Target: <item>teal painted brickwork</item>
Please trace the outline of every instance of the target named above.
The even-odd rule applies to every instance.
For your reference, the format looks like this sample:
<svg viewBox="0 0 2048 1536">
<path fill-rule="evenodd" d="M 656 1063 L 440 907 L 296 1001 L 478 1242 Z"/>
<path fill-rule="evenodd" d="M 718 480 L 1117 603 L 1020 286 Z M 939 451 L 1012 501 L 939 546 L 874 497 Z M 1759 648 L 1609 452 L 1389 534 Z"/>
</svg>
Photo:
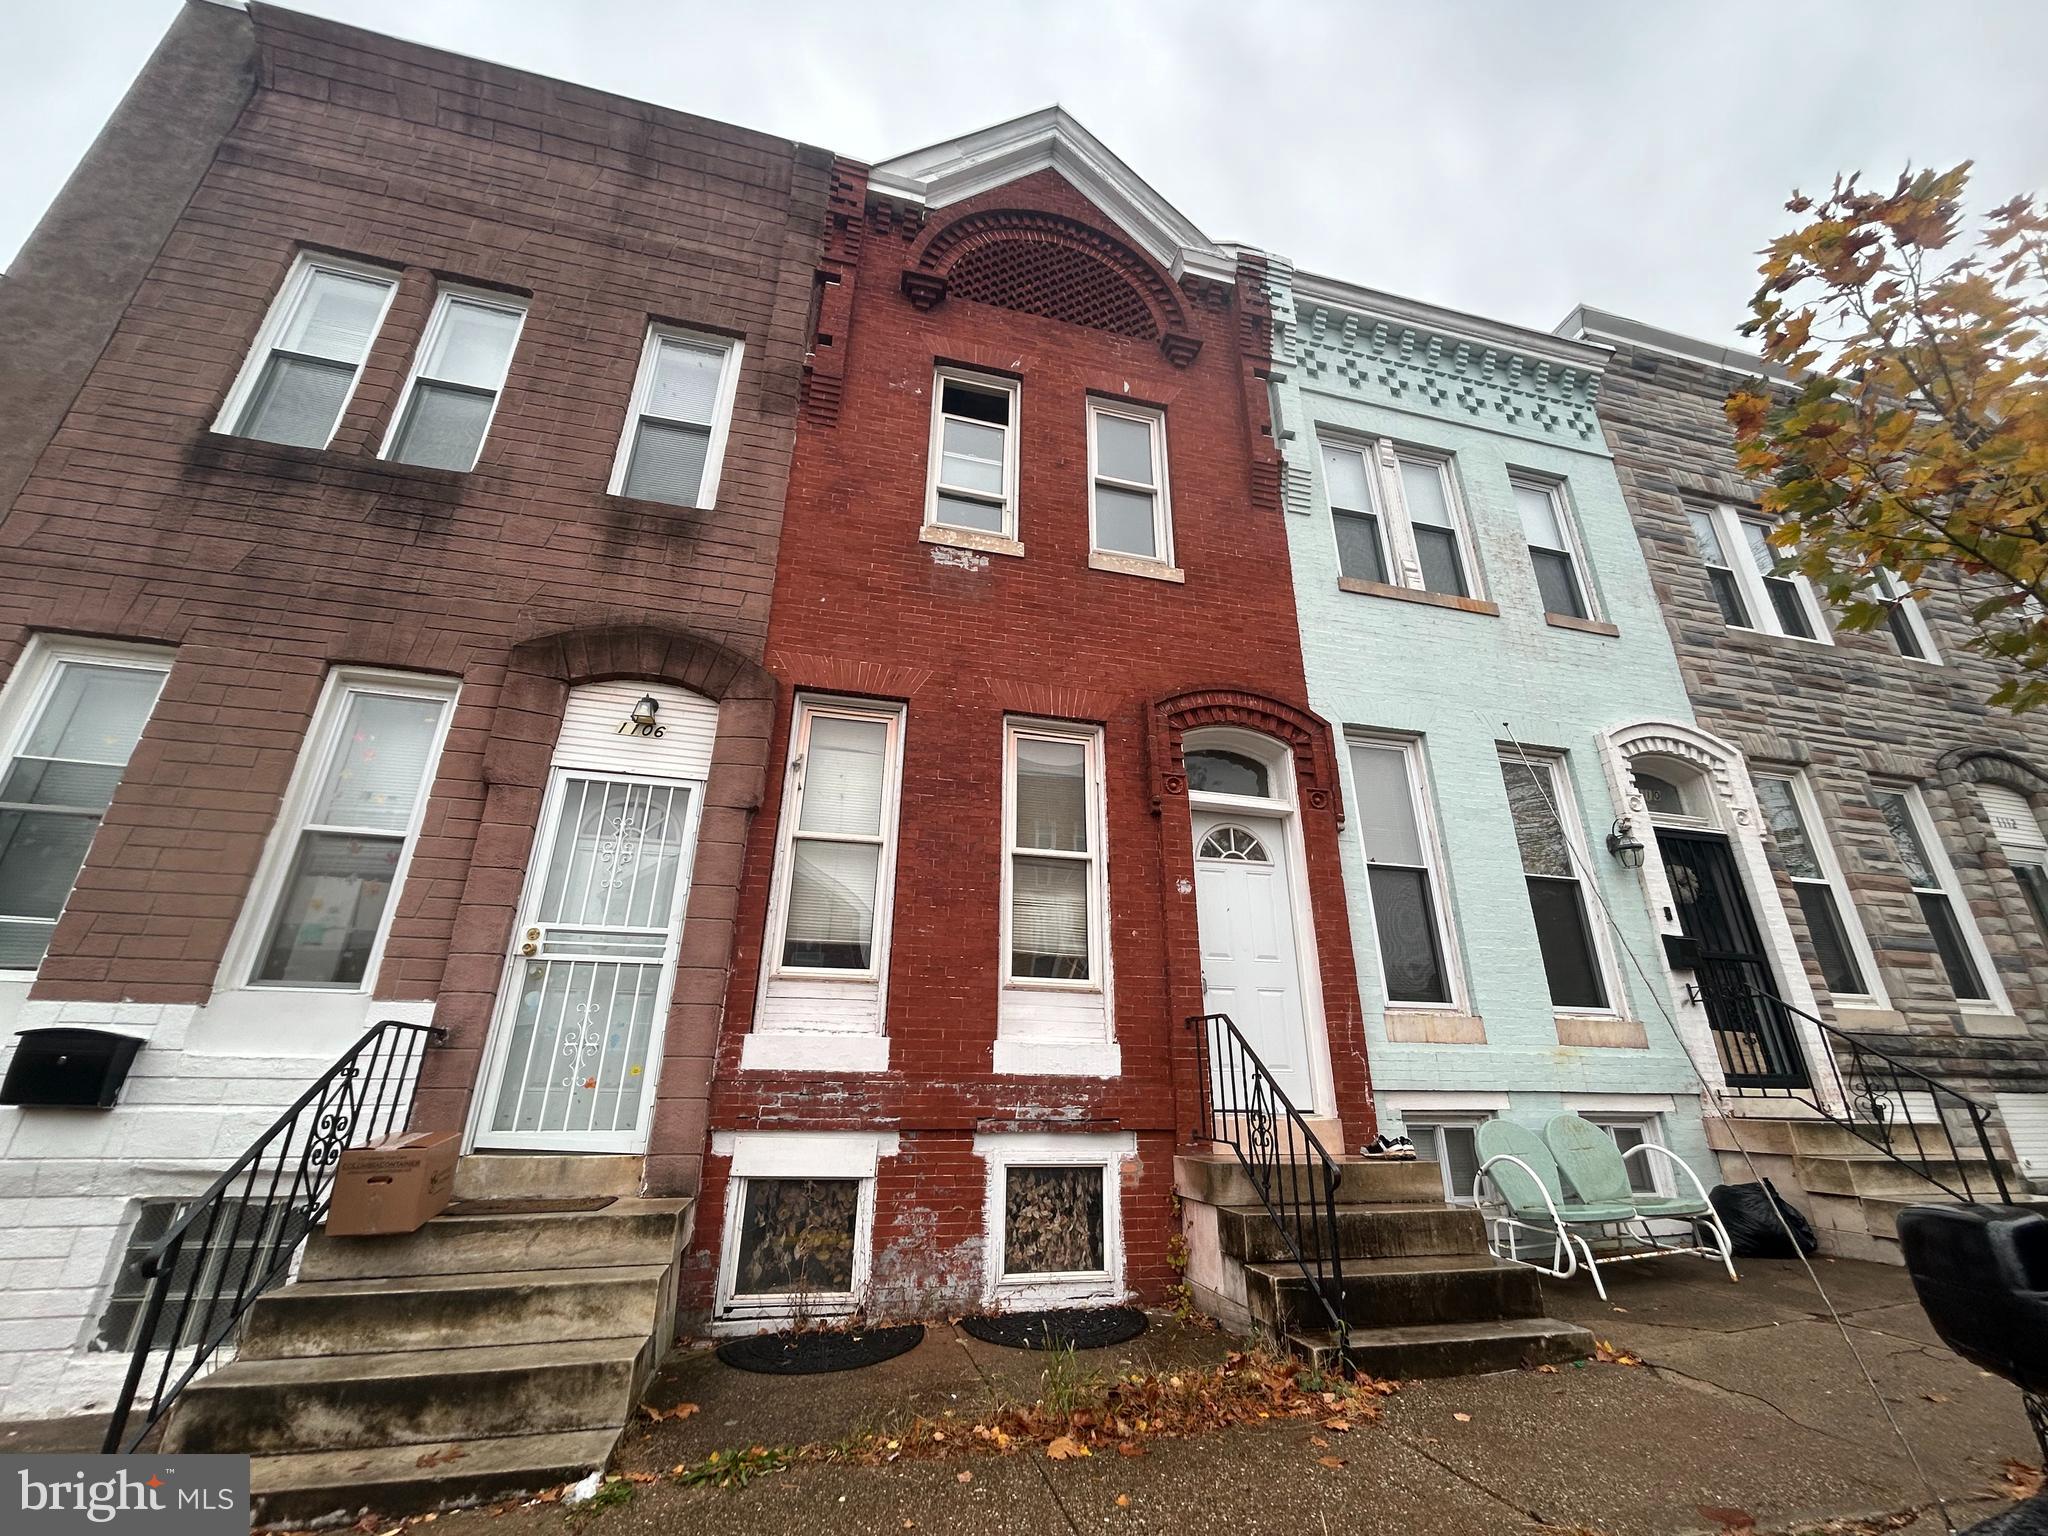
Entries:
<svg viewBox="0 0 2048 1536">
<path fill-rule="evenodd" d="M 1285 437 L 1287 522 L 1311 704 L 1341 733 L 1384 732 L 1420 737 L 1439 837 L 1464 1008 L 1483 1022 L 1483 1045 L 1391 1041 L 1361 838 L 1362 811 L 1348 753 L 1342 765 L 1349 816 L 1341 847 L 1376 1092 L 1510 1094 L 1512 1117 L 1535 1125 L 1564 1105 L 1557 1095 L 1671 1095 L 1677 1108 L 1661 1122 L 1667 1144 L 1705 1174 L 1713 1165 L 1699 1130 L 1697 1084 L 1672 1031 L 1659 941 L 1639 878 L 1608 855 L 1603 839 L 1618 811 L 1596 733 L 1645 718 L 1691 723 L 1693 715 L 1596 416 L 1593 373 L 1513 351 L 1497 329 L 1491 345 L 1399 304 L 1399 319 L 1298 295 L 1284 265 L 1273 272 L 1278 409 Z M 1644 1025 L 1648 1049 L 1560 1045 L 1499 764 L 1499 744 L 1512 741 L 1564 753 L 1595 876 L 1618 931 L 1609 930 L 1610 973 L 1627 1005 L 1619 1013 Z M 1499 613 L 1471 612 L 1343 590 L 1318 434 L 1359 444 L 1382 440 L 1447 455 L 1473 532 L 1480 593 Z M 1511 486 L 1511 470 L 1564 482 L 1608 635 L 1557 628 L 1546 622 Z"/>
</svg>

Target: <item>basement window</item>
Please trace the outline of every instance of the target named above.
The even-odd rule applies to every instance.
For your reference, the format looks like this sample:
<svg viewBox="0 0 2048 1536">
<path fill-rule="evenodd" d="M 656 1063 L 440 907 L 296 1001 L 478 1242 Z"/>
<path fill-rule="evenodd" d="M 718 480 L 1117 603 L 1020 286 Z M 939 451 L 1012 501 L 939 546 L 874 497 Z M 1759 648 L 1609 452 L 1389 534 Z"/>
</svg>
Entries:
<svg viewBox="0 0 2048 1536">
<path fill-rule="evenodd" d="M 1476 1148 L 1476 1131 L 1483 1118 L 1423 1121 L 1404 1117 L 1405 1132 L 1414 1143 L 1418 1160 L 1437 1163 L 1442 1178 L 1445 1199 L 1454 1203 L 1468 1204 L 1473 1202 L 1474 1186 L 1480 1164 Z"/>
<path fill-rule="evenodd" d="M 740 1222 L 733 1299 L 752 1297 L 806 1298 L 844 1304 L 852 1301 L 861 1181 L 857 1179 L 806 1179 L 752 1178 L 742 1181 Z"/>
<path fill-rule="evenodd" d="M 223 1219 L 213 1250 L 190 1288 L 191 1304 L 186 1306 L 187 1285 L 197 1253 L 207 1235 L 208 1217 L 199 1220 L 183 1246 L 151 1347 L 191 1346 L 223 1324 L 237 1291 L 250 1280 L 252 1264 L 267 1268 L 288 1252 L 282 1223 L 290 1213 L 282 1202 L 274 1207 L 253 1207 Z M 140 1200 L 122 1254 L 120 1266 L 108 1289 L 91 1350 L 131 1354 L 139 1342 L 153 1280 L 142 1273 L 142 1262 L 191 1204 L 180 1197 Z M 242 1230 L 228 1234 L 231 1221 L 240 1221 Z M 291 1237 L 289 1248 L 295 1248 L 303 1231 Z M 218 1305 L 209 1317 L 209 1304 L 218 1296 Z"/>
<path fill-rule="evenodd" d="M 1008 1167 L 1004 1204 L 1003 1272 L 1006 1279 L 1024 1276 L 1106 1274 L 1104 1219 L 1104 1168 L 1100 1166 L 1042 1167 Z"/>
<path fill-rule="evenodd" d="M 1119 1170 L 1123 1160 L 1135 1156 L 1135 1138 L 1128 1133 L 1055 1132 L 1051 1133 L 992 1133 L 975 1137 L 975 1150 L 988 1163 L 985 1300 L 996 1306 L 1103 1304 L 1124 1299 Z"/>
</svg>

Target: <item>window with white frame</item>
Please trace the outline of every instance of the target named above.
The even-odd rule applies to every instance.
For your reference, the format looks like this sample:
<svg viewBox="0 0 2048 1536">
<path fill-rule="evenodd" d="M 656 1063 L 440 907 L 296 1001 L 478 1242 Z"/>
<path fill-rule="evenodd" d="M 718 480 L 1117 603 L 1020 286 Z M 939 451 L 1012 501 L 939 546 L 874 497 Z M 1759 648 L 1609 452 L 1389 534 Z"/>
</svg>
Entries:
<svg viewBox="0 0 2048 1536">
<path fill-rule="evenodd" d="M 1662 1146 L 1662 1137 L 1655 1118 L 1590 1114 L 1582 1117 L 1608 1135 L 1624 1158 L 1632 1192 L 1639 1195 L 1656 1196 L 1665 1193 L 1657 1155 L 1629 1156 L 1636 1148 L 1648 1144 Z"/>
<path fill-rule="evenodd" d="M 1573 619 L 1587 619 L 1593 616 L 1590 584 L 1562 482 L 1521 477 L 1510 482 L 1545 613 Z"/>
<path fill-rule="evenodd" d="M 1436 1113 L 1425 1120 L 1408 1114 L 1403 1116 L 1404 1131 L 1414 1144 L 1418 1160 L 1437 1163 L 1440 1171 L 1445 1199 L 1456 1203 L 1472 1203 L 1481 1160 L 1476 1150 L 1476 1131 L 1491 1116 L 1481 1115 L 1455 1117 Z"/>
<path fill-rule="evenodd" d="M 2002 784 L 1978 783 L 1977 792 L 1999 844 L 2025 894 L 2044 939 L 2048 939 L 2048 831 L 2024 795 Z"/>
<path fill-rule="evenodd" d="M 926 524 L 1015 539 L 1017 526 L 1017 507 L 1019 387 L 1014 381 L 942 367 L 935 375 L 932 434 Z"/>
<path fill-rule="evenodd" d="M 340 671 L 330 676 L 249 906 L 258 926 L 246 926 L 232 984 L 262 987 L 363 991 L 370 986 L 395 907 L 391 897 L 401 881 L 424 814 L 453 705 L 453 683 Z"/>
<path fill-rule="evenodd" d="M 1873 797 L 1889 831 L 1899 863 L 1905 871 L 1954 994 L 1960 1002 L 2004 1006 L 1988 957 L 1951 865 L 1934 834 L 1924 801 L 1917 788 L 1878 789 Z"/>
<path fill-rule="evenodd" d="M 1552 1006 L 1563 1011 L 1606 1011 L 1609 1007 L 1609 991 L 1591 905 L 1581 873 L 1587 866 L 1583 841 L 1565 786 L 1559 759 L 1518 755 L 1500 760 Z"/>
<path fill-rule="evenodd" d="M 1764 818 L 1795 890 L 1824 982 L 1836 997 L 1862 998 L 1874 996 L 1876 969 L 1833 850 L 1825 836 L 1804 782 L 1787 776 L 1757 774 L 1754 781 Z"/>
<path fill-rule="evenodd" d="M 1014 1305 L 1034 1301 L 1082 1302 L 1122 1299 L 1122 1267 L 1120 1167 L 1135 1151 L 1135 1139 L 1128 1133 L 1063 1132 L 1042 1134 L 988 1133 L 975 1137 L 975 1151 L 987 1161 L 988 1183 L 985 1216 L 988 1249 L 986 1295 L 993 1301 Z"/>
<path fill-rule="evenodd" d="M 612 494 L 708 510 L 714 505 L 744 347 L 738 339 L 710 336 L 656 323 L 648 332 L 610 485 Z"/>
<path fill-rule="evenodd" d="M 215 432 L 293 446 L 325 448 L 331 440 L 359 380 L 363 365 L 399 284 L 395 273 L 338 258 L 307 254 L 296 260 L 214 425 Z"/>
<path fill-rule="evenodd" d="M 1455 999 L 1450 941 L 1434 827 L 1428 810 L 1426 779 L 1419 740 L 1354 740 L 1350 745 L 1357 811 L 1387 1003 L 1451 1006 Z"/>
<path fill-rule="evenodd" d="M 1321 444 L 1326 489 L 1330 500 L 1341 577 L 1375 583 L 1401 585 L 1441 595 L 1466 598 L 1475 594 L 1470 536 L 1450 457 L 1383 442 L 1363 447 L 1327 440 Z"/>
<path fill-rule="evenodd" d="M 1091 398 L 1088 403 L 1091 543 L 1095 552 L 1172 565 L 1173 559 L 1166 456 L 1164 412 L 1152 408 Z"/>
<path fill-rule="evenodd" d="M 871 1257 L 876 1176 L 880 1158 L 897 1154 L 897 1138 L 891 1133 L 723 1133 L 713 1138 L 713 1156 L 730 1156 L 721 1260 L 716 1289 L 716 1315 L 720 1321 L 828 1318 L 854 1312 L 865 1298 Z"/>
<path fill-rule="evenodd" d="M 1940 659 L 1922 608 L 1909 586 L 1889 569 L 1879 567 L 1871 596 L 1885 607 L 1885 628 L 1899 654 L 1906 657 L 1938 664 Z"/>
<path fill-rule="evenodd" d="M 495 413 L 527 311 L 517 299 L 445 288 L 438 297 L 382 454 L 395 462 L 467 472 L 474 466 Z"/>
<path fill-rule="evenodd" d="M 95 836 L 163 686 L 169 664 L 168 655 L 123 647 L 37 642 L 16 671 L 0 727 L 0 883 L 0 971 L 32 971 L 39 966 Z"/>
<path fill-rule="evenodd" d="M 1727 626 L 1828 643 L 1832 641 L 1811 586 L 1803 575 L 1780 568 L 1779 556 L 1769 543 L 1770 521 L 1719 503 L 1686 507 L 1695 550 L 1708 576 L 1709 586 Z"/>
<path fill-rule="evenodd" d="M 1041 722 L 1013 721 L 1006 723 L 1006 847 L 1005 852 L 1006 976 L 1009 983 L 1097 990 L 1103 986 L 1104 895 L 1101 837 L 1101 731 Z"/>
<path fill-rule="evenodd" d="M 896 707 L 823 699 L 798 700 L 790 797 L 783 820 L 781 900 L 775 942 L 776 967 L 783 975 L 877 976 L 886 953 L 888 891 L 893 868 L 902 712 Z"/>
</svg>

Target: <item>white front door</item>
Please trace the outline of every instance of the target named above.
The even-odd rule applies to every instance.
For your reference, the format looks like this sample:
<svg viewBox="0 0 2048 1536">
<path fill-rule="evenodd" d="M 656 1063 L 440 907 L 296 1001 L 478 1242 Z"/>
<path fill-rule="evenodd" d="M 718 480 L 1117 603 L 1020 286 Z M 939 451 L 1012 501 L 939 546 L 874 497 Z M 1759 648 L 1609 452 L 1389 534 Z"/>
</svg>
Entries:
<svg viewBox="0 0 2048 1536">
<path fill-rule="evenodd" d="M 551 780 L 484 1072 L 475 1146 L 580 1152 L 636 1152 L 644 1149 L 692 859 L 701 786 L 686 781 L 593 774 L 562 768 Z"/>
<path fill-rule="evenodd" d="M 1284 824 L 1279 818 L 1196 810 L 1192 817 L 1205 1012 L 1228 1014 L 1250 1046 L 1294 1104 L 1304 1114 L 1316 1113 L 1307 1029 L 1296 950 Z"/>
</svg>

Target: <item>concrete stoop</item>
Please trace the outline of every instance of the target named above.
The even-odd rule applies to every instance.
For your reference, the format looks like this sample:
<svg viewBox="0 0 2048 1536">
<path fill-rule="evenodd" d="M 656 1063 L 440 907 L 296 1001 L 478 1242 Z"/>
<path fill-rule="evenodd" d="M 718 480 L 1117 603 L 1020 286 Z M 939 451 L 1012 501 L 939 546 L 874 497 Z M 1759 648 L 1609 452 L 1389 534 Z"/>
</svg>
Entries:
<svg viewBox="0 0 2048 1536">
<path fill-rule="evenodd" d="M 1804 1106 L 1795 1114 L 1778 1100 L 1767 1113 L 1707 1117 L 1705 1127 L 1725 1181 L 1741 1184 L 1764 1177 L 1813 1224 L 1823 1254 L 1893 1264 L 1904 1263 L 1895 1228 L 1898 1212 L 1913 1205 L 1957 1203 L 1954 1198 L 1849 1128 L 1831 1122 Z M 1924 1148 L 1934 1175 L 1961 1189 L 1964 1175 L 1981 1200 L 1997 1198 L 1989 1163 L 1980 1148 L 1957 1145 L 1954 1157 L 1940 1127 L 1928 1125 L 1914 1126 L 1896 1124 L 1872 1130 L 1917 1162 Z M 2016 1199 L 2026 1200 L 2024 1183 L 2007 1167 L 2007 1182 Z"/>
<path fill-rule="evenodd" d="M 1440 1173 L 1433 1163 L 1341 1159 L 1335 1241 L 1343 1269 L 1350 1358 L 1362 1371 L 1389 1379 L 1471 1374 L 1578 1358 L 1592 1351 L 1587 1330 L 1544 1316 L 1539 1275 L 1527 1267 L 1500 1263 L 1489 1254 L 1479 1212 L 1443 1202 Z M 1266 1331 L 1317 1364 L 1334 1357 L 1336 1343 L 1320 1305 L 1233 1153 L 1181 1155 L 1175 1165 L 1189 1255 L 1187 1277 L 1196 1303 L 1233 1329 Z"/>
<path fill-rule="evenodd" d="M 296 1281 L 260 1297 L 249 1316 L 236 1360 L 184 1390 L 169 1421 L 163 1449 L 252 1454 L 253 1512 L 257 1523 L 308 1523 L 375 1513 L 398 1514 L 533 1491 L 603 1468 L 673 1336 L 678 1255 L 689 1233 L 690 1201 L 623 1198 L 598 1211 L 438 1217 L 414 1234 L 382 1238 L 310 1238 Z M 492 1170 L 481 1183 L 493 1195 L 541 1193 L 547 1170 Z M 570 1192 L 611 1175 L 591 1169 L 570 1171 Z M 475 1199 L 481 1182 L 471 1173 L 457 1184 Z"/>
</svg>

